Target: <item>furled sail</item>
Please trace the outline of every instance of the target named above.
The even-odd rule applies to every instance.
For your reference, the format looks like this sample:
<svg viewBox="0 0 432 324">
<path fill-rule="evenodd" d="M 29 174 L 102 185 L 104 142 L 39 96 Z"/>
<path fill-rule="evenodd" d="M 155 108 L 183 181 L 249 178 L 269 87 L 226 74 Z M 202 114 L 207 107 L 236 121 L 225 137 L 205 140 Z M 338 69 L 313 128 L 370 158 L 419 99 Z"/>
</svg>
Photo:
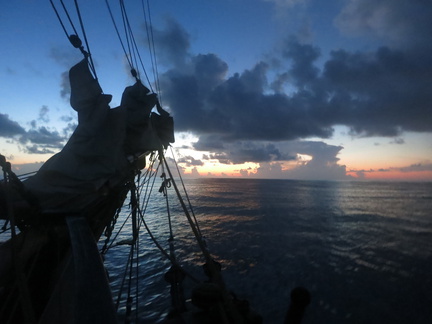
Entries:
<svg viewBox="0 0 432 324">
<path fill-rule="evenodd" d="M 109 106 L 112 96 L 103 94 L 98 82 L 93 77 L 88 67 L 88 61 L 84 59 L 69 70 L 69 76 L 71 87 L 71 95 L 70 102 L 72 107 L 78 114 L 78 125 L 71 137 L 63 149 L 47 161 L 41 168 L 36 175 L 25 181 L 24 185 L 38 200 L 42 211 L 57 211 L 63 209 L 67 206 L 80 210 L 93 200 L 111 188 L 119 184 L 132 172 L 134 167 L 131 163 L 135 157 L 147 151 L 159 150 L 167 147 L 170 142 L 174 142 L 172 118 L 158 105 L 158 111 L 163 114 L 150 113 L 157 103 L 157 95 L 149 94 L 149 90 L 139 81 L 124 90 L 120 106 L 113 109 Z M 158 134 L 163 134 L 161 139 Z"/>
</svg>

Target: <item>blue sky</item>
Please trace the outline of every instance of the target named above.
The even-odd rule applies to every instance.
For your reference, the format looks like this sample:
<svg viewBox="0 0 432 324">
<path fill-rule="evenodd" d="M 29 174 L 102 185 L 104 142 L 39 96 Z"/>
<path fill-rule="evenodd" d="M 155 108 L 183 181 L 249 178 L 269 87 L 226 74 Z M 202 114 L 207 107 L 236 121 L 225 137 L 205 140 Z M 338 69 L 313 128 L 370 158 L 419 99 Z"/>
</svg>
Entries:
<svg viewBox="0 0 432 324">
<path fill-rule="evenodd" d="M 348 179 L 432 180 L 432 48 L 430 41 L 432 30 L 432 4 L 426 1 L 362 0 L 275 0 L 155 1 L 149 0 L 163 101 L 176 120 L 178 159 L 186 173 L 204 176 L 229 176 L 341 180 Z M 62 147 L 76 124 L 76 117 L 68 102 L 67 70 L 81 59 L 81 54 L 70 45 L 48 1 L 21 1 L 3 1 L 0 16 L 0 38 L 3 44 L 0 56 L 0 152 L 16 165 L 45 161 Z M 104 0 L 92 1 L 78 1 L 100 83 L 105 93 L 113 94 L 112 108 L 119 104 L 123 89 L 134 82 L 128 74 L 123 53 Z M 147 69 L 151 75 L 141 1 L 124 1 Z M 72 1 L 64 0 L 77 27 L 78 21 Z M 117 1 L 109 1 L 119 24 L 120 13 Z M 61 13 L 60 1 L 54 1 Z"/>
</svg>

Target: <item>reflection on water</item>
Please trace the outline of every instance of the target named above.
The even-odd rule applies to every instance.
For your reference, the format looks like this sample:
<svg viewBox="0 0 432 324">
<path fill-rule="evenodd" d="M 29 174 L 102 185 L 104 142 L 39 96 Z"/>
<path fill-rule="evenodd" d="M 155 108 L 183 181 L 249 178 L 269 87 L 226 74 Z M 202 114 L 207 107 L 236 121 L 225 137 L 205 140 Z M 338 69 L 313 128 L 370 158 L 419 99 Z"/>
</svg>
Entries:
<svg viewBox="0 0 432 324">
<path fill-rule="evenodd" d="M 223 274 L 228 286 L 241 297 L 248 299 L 253 307 L 264 316 L 265 323 L 281 323 L 287 308 L 290 290 L 297 285 L 303 285 L 311 291 L 313 300 L 306 313 L 305 323 L 429 323 L 432 317 L 431 302 L 432 280 L 429 274 L 432 264 L 432 183 L 387 183 L 319 182 L 263 180 L 204 179 L 187 181 L 186 186 L 197 216 L 211 252 L 223 266 Z M 139 260 L 141 266 L 139 276 L 143 284 L 140 293 L 141 319 L 153 323 L 158 323 L 170 304 L 168 285 L 163 281 L 163 274 L 170 266 L 145 233 L 141 238 Z M 200 268 L 203 260 L 179 206 L 175 204 L 171 209 L 175 231 L 177 259 L 197 277 L 203 278 Z M 148 206 L 146 221 L 163 246 L 167 249 L 169 234 L 163 199 L 155 197 Z M 120 285 L 129 246 L 118 246 L 107 257 L 107 266 L 115 288 Z M 124 239 L 131 235 L 126 232 Z"/>
</svg>

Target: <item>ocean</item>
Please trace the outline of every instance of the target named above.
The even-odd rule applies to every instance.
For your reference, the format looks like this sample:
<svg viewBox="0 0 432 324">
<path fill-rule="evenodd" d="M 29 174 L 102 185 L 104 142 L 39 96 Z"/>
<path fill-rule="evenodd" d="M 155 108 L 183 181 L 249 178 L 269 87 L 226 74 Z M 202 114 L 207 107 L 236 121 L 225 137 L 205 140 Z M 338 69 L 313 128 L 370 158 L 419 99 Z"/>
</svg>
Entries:
<svg viewBox="0 0 432 324">
<path fill-rule="evenodd" d="M 196 179 L 184 181 L 187 192 L 211 254 L 222 266 L 222 274 L 228 288 L 240 298 L 248 300 L 251 307 L 263 317 L 265 323 L 282 323 L 289 304 L 290 292 L 295 286 L 303 286 L 311 292 L 312 300 L 307 309 L 302 323 L 327 324 L 359 323 L 432 324 L 432 183 L 352 182 L 228 179 Z M 140 265 L 139 270 L 133 268 L 132 277 L 138 277 L 139 287 L 134 282 L 129 288 L 139 311 L 135 321 L 139 323 L 160 323 L 170 304 L 169 287 L 162 277 L 169 267 L 169 263 L 142 228 L 138 253 L 135 258 Z M 170 212 L 177 260 L 194 275 L 204 278 L 201 267 L 204 261 L 179 205 L 170 206 Z M 169 223 L 165 209 L 166 201 L 160 192 L 148 198 L 141 198 L 147 225 L 160 244 L 168 251 Z M 105 259 L 115 297 L 121 284 L 130 247 L 126 244 L 112 247 Z M 130 227 L 126 224 L 117 241 L 130 238 Z M 127 207 L 117 221 L 119 228 L 128 213 Z M 168 201 L 176 200 L 172 186 L 168 191 Z M 120 303 L 120 311 L 125 313 L 125 305 Z"/>
</svg>

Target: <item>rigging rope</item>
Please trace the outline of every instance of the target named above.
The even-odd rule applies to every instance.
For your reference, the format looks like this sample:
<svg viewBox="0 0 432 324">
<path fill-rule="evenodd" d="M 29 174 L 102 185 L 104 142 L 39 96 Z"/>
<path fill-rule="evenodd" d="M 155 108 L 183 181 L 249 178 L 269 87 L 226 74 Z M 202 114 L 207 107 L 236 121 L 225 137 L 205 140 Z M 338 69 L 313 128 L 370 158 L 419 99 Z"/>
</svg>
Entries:
<svg viewBox="0 0 432 324">
<path fill-rule="evenodd" d="M 153 88 L 141 57 L 133 32 L 131 24 L 130 24 L 126 8 L 123 0 L 119 0 L 119 4 L 121 11 L 122 21 L 124 30 L 124 34 L 125 42 L 123 40 L 118 28 L 108 0 L 105 1 L 107 7 L 118 38 L 120 42 L 127 61 L 130 68 L 132 76 L 138 81 L 139 79 L 139 71 L 137 71 L 138 60 L 140 63 L 148 84 L 151 91 L 154 92 Z M 127 49 L 126 51 L 125 41 L 127 44 Z"/>
<path fill-rule="evenodd" d="M 148 0 L 146 1 L 147 5 L 148 21 L 147 20 L 147 16 L 145 7 L 144 0 L 141 1 L 142 5 L 143 13 L 146 29 L 149 52 L 151 61 L 154 80 L 160 103 L 162 104 L 161 90 L 159 78 L 157 58 L 156 53 L 156 49 L 154 40 L 153 27 L 151 17 L 150 9 L 150 5 Z"/>
<path fill-rule="evenodd" d="M 132 52 L 131 45 L 132 34 L 129 23 L 128 22 L 125 5 L 123 0 L 120 0 L 120 6 L 122 17 L 123 27 L 128 49 L 128 53 L 125 53 L 126 56 L 130 57 L 130 62 L 129 60 L 131 70 L 131 74 L 138 80 L 138 73 L 135 68 L 137 64 L 136 63 L 136 59 L 135 52 Z"/>
<path fill-rule="evenodd" d="M 184 270 L 177 262 L 173 250 L 173 245 L 172 241 L 173 237 L 172 229 L 170 227 L 170 253 L 166 252 L 154 237 L 144 219 L 144 213 L 140 205 L 141 198 L 140 197 L 144 187 L 146 187 L 142 204 L 146 210 L 150 200 L 150 194 L 153 190 L 159 169 L 162 167 L 162 173 L 164 168 L 161 158 L 153 154 L 152 161 L 147 170 L 151 169 L 155 172 L 145 172 L 149 176 L 143 179 L 138 174 L 136 186 L 133 182 L 130 190 L 131 198 L 131 212 L 127 218 L 132 217 L 133 235 L 134 238 L 127 243 L 130 245 L 129 254 L 119 291 L 117 295 L 116 308 L 119 308 L 121 299 L 126 296 L 126 306 L 125 323 L 130 323 L 133 315 L 135 315 L 136 322 L 138 320 L 139 300 L 139 263 L 139 238 L 138 233 L 142 224 L 144 225 L 149 235 L 155 244 L 170 261 L 172 265 L 169 272 L 170 278 L 184 278 L 186 275 L 196 282 L 201 282 Z M 170 282 L 172 286 L 172 291 L 177 292 L 177 298 L 173 298 L 177 305 L 177 307 L 181 307 L 182 293 L 181 282 L 175 283 Z M 153 167 L 156 161 L 160 161 L 155 169 Z M 164 193 L 166 193 L 166 189 L 171 186 L 164 186 Z M 167 209 L 169 209 L 169 205 L 167 200 Z M 178 274 L 172 274 L 175 270 Z M 162 177 L 164 182 L 168 181 Z M 135 288 L 132 287 L 135 282 Z"/>
<path fill-rule="evenodd" d="M 200 248 L 206 260 L 210 267 L 212 267 L 213 261 L 212 257 L 210 255 L 207 249 L 207 247 L 202 238 L 196 226 L 196 225 L 192 219 L 188 210 L 182 198 L 177 186 L 175 182 L 173 182 L 173 186 L 177 194 L 179 201 L 188 220 Z M 172 174 L 170 170 L 167 162 L 164 156 L 163 161 L 167 168 L 170 177 L 172 178 Z"/>
<path fill-rule="evenodd" d="M 132 67 L 132 62 L 131 62 L 129 57 L 127 54 L 122 38 L 121 38 L 119 30 L 116 23 L 110 6 L 108 0 L 105 0 L 106 5 L 107 7 L 117 35 L 120 42 L 126 58 L 130 67 Z"/>
<path fill-rule="evenodd" d="M 61 17 L 55 5 L 54 4 L 53 0 L 50 0 L 51 5 L 57 17 L 66 36 L 70 42 L 74 47 L 79 49 L 87 61 L 95 79 L 98 80 L 97 74 L 90 50 L 89 44 L 81 15 L 81 14 L 77 0 L 74 0 L 76 10 L 79 21 L 84 39 L 87 47 L 87 50 L 83 48 L 82 42 L 78 35 L 78 33 L 72 20 L 68 10 L 64 4 L 63 0 L 60 0 L 63 9 L 74 32 L 75 33 L 69 35 Z"/>
<path fill-rule="evenodd" d="M 173 146 L 170 146 L 172 157 L 173 155 L 173 160 L 176 167 L 177 173 L 179 177 L 186 199 L 194 221 L 194 223 L 201 238 L 203 238 L 202 232 L 201 231 L 192 205 L 188 194 L 182 177 L 179 169 L 178 164 L 174 157 L 174 153 L 172 147 Z M 206 244 L 204 240 L 203 242 L 205 244 Z"/>
<path fill-rule="evenodd" d="M 171 261 L 172 265 L 180 268 L 175 258 L 173 242 L 174 237 L 172 227 L 167 194 L 167 189 L 170 179 L 166 179 L 164 171 L 163 174 L 163 191 L 166 201 L 170 234 L 169 242 L 170 244 L 170 254 L 167 253 L 157 241 L 146 224 L 143 213 L 138 202 L 144 186 L 136 186 L 132 183 L 131 194 L 131 204 L 132 210 L 121 227 L 122 228 L 128 219 L 132 218 L 133 234 L 133 238 L 130 242 L 130 249 L 128 261 L 118 298 L 120 298 L 127 274 L 129 274 L 127 311 L 127 317 L 129 322 L 132 304 L 132 287 L 134 254 L 136 253 L 135 261 L 138 263 L 139 249 L 139 245 L 138 234 L 141 223 L 145 226 L 150 237 L 165 256 Z M 105 0 L 112 21 L 126 58 L 131 69 L 131 74 L 139 82 L 139 72 L 134 68 L 138 66 L 138 61 L 140 62 L 150 88 L 154 92 L 142 60 L 132 29 L 123 0 L 119 0 L 121 11 L 124 32 L 125 44 L 123 41 L 116 23 L 110 6 L 108 0 Z M 157 59 L 155 50 L 154 37 L 150 12 L 150 6 L 147 0 L 147 15 L 146 12 L 144 2 L 142 1 L 143 10 L 146 24 L 146 29 L 154 78 L 154 83 L 158 92 L 160 92 L 160 85 L 157 66 Z M 77 0 L 74 1 L 83 36 L 89 53 L 84 50 L 75 28 L 68 12 L 62 0 L 60 0 L 64 10 L 75 33 L 75 35 L 68 36 L 69 40 L 75 47 L 80 48 L 85 57 L 89 59 L 89 64 L 97 79 L 82 18 Z M 194 213 L 191 207 L 189 197 L 187 197 L 190 208 L 192 210 L 193 220 L 187 210 L 186 206 L 179 196 L 180 200 L 196 238 L 210 267 L 212 263 L 212 259 L 208 253 L 205 245 Z M 159 164 L 155 172 L 151 174 L 149 179 L 153 176 L 152 188 L 159 168 L 162 164 L 162 170 L 166 166 L 171 177 L 172 176 L 162 152 L 159 158 Z M 108 242 L 111 238 L 111 233 L 115 220 L 107 231 L 107 238 L 101 252 L 103 255 L 111 247 L 118 234 L 111 240 L 111 244 L 108 247 Z M 68 34 L 60 16 L 52 1 L 50 0 L 58 18 L 66 35 Z M 138 264 L 136 266 L 136 281 L 139 276 Z M 149 194 L 144 208 L 148 205 L 150 195 Z M 138 310 L 138 300 L 136 299 L 136 307 Z M 174 183 L 177 194 L 179 195 L 178 190 Z M 149 187 L 150 182 L 147 182 L 147 190 Z M 186 192 L 183 181 L 182 182 L 184 191 Z M 117 306 L 118 308 L 119 299 L 117 299 Z M 136 289 L 138 297 L 138 285 Z"/>
<path fill-rule="evenodd" d="M 154 38 L 149 1 L 147 0 L 145 5 L 143 0 L 141 1 L 146 28 L 148 46 L 154 80 L 155 90 L 154 90 L 146 69 L 136 42 L 132 27 L 130 23 L 125 5 L 124 0 L 119 0 L 124 31 L 127 47 L 121 36 L 108 0 L 105 0 L 109 13 L 117 35 L 129 66 L 132 76 L 138 81 L 140 80 L 138 64 L 140 64 L 148 84 L 150 90 L 158 95 L 159 102 L 162 103 L 156 52 Z M 72 18 L 63 0 L 59 0 L 61 5 L 74 34 L 69 34 L 61 16 L 54 3 L 53 0 L 50 0 L 51 5 L 67 38 L 74 47 L 79 49 L 88 61 L 89 66 L 96 80 L 98 80 L 96 69 L 93 61 L 87 36 L 79 5 L 78 0 L 74 0 L 76 12 L 85 44 L 86 44 L 86 50 L 83 45 Z"/>
<path fill-rule="evenodd" d="M 90 68 L 91 68 L 96 80 L 98 80 L 98 78 L 96 72 L 95 67 L 91 54 L 88 40 L 87 39 L 86 33 L 81 15 L 81 14 L 77 0 L 75 0 L 75 5 L 81 28 L 83 35 L 87 48 L 87 53 L 89 61 Z"/>
<path fill-rule="evenodd" d="M 64 31 L 67 38 L 69 39 L 69 35 L 61 18 L 52 0 L 50 0 L 50 2 L 55 13 L 62 27 L 63 31 Z M 68 10 L 65 10 L 70 22 L 71 22 L 71 20 L 67 11 Z M 75 32 L 76 35 L 77 33 L 72 23 L 72 28 L 73 28 Z M 62 2 L 63 8 L 65 8 L 63 1 Z"/>
</svg>

